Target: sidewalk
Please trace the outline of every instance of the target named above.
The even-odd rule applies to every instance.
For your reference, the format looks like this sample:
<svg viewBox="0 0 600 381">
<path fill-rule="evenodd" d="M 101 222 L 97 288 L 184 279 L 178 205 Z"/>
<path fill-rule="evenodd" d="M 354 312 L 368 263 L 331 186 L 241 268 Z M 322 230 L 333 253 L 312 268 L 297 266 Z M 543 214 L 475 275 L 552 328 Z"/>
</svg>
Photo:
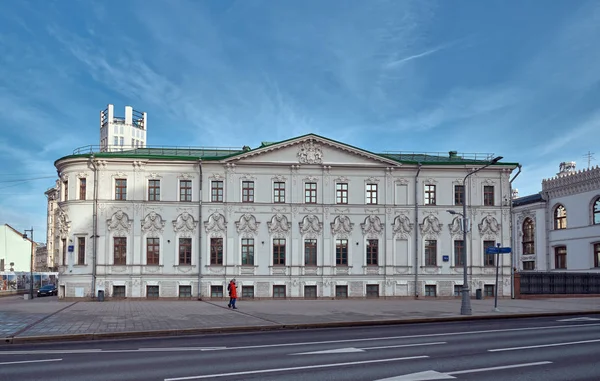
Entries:
<svg viewBox="0 0 600 381">
<path fill-rule="evenodd" d="M 600 313 L 600 298 L 510 299 L 499 299 L 498 304 L 500 312 L 493 312 L 494 299 L 472 300 L 473 316 L 460 316 L 460 299 L 444 300 L 431 299 L 413 300 L 284 300 L 238 301 L 238 310 L 227 309 L 227 301 L 150 301 L 62 302 L 53 297 L 24 300 L 20 297 L 7 297 L 0 299 L 0 339 L 2 343 L 15 343 L 72 340 L 85 340 L 105 338 L 191 334 L 195 333 L 292 328 L 324 327 L 412 322 L 440 320 L 477 319 L 508 317 L 555 315 L 568 315 Z"/>
</svg>

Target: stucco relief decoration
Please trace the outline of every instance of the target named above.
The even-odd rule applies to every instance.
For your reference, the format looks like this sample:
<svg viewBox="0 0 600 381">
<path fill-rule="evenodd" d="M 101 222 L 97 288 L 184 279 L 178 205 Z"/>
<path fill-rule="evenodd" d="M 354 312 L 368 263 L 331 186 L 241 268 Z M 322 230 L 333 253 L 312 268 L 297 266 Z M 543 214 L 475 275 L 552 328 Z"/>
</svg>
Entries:
<svg viewBox="0 0 600 381">
<path fill-rule="evenodd" d="M 68 181 L 68 174 L 64 173 L 60 176 L 62 182 Z"/>
<path fill-rule="evenodd" d="M 193 216 L 187 212 L 182 212 L 173 222 L 173 227 L 175 232 L 180 234 L 183 237 L 191 237 L 194 232 L 198 222 L 194 220 Z"/>
<path fill-rule="evenodd" d="M 237 232 L 245 237 L 252 236 L 257 234 L 260 223 L 256 221 L 256 218 L 252 214 L 246 213 L 239 218 L 241 219 L 234 224 L 236 224 Z"/>
<path fill-rule="evenodd" d="M 440 234 L 443 227 L 443 224 L 439 222 L 438 218 L 432 214 L 431 214 L 424 218 L 423 222 L 420 224 L 421 232 L 424 235 L 436 237 Z"/>
<path fill-rule="evenodd" d="M 438 183 L 438 181 L 433 178 L 428 178 L 425 182 L 425 184 L 432 185 L 434 185 Z"/>
<path fill-rule="evenodd" d="M 404 178 L 398 178 L 400 179 L 396 179 L 395 182 L 396 185 L 408 185 L 408 179 Z"/>
<path fill-rule="evenodd" d="M 118 178 L 122 178 L 126 177 L 126 174 L 124 172 L 120 171 L 118 172 L 116 172 L 113 176 L 113 177 Z"/>
<path fill-rule="evenodd" d="M 455 217 L 449 225 L 450 232 L 452 236 L 458 236 L 463 233 L 462 232 L 461 220 L 459 217 Z"/>
<path fill-rule="evenodd" d="M 58 215 L 58 231 L 61 239 L 66 239 L 68 236 L 70 230 L 71 224 L 71 222 L 69 221 L 67 213 L 61 210 Z"/>
<path fill-rule="evenodd" d="M 337 183 L 349 183 L 350 181 L 350 179 L 345 176 L 339 176 L 341 177 L 337 177 L 334 181 Z"/>
<path fill-rule="evenodd" d="M 323 166 L 324 176 L 324 181 L 325 185 L 328 185 L 331 174 L 330 175 L 331 166 L 325 165 Z"/>
<path fill-rule="evenodd" d="M 354 224 L 347 215 L 338 215 L 331 224 L 332 235 L 335 235 L 341 238 L 347 238 L 353 230 Z"/>
<path fill-rule="evenodd" d="M 317 182 L 318 180 L 318 178 L 314 176 L 308 176 L 303 179 L 306 182 Z"/>
<path fill-rule="evenodd" d="M 206 233 L 224 233 L 226 230 L 226 223 L 224 215 L 220 213 L 216 212 L 210 215 L 207 221 L 204 222 Z"/>
<path fill-rule="evenodd" d="M 373 237 L 375 238 L 379 236 L 383 231 L 383 225 L 380 220 L 378 216 L 372 215 L 366 217 L 364 222 L 360 224 L 363 234 L 369 237 Z"/>
<path fill-rule="evenodd" d="M 365 180 L 366 183 L 379 183 L 380 181 L 380 179 L 375 177 L 370 177 Z"/>
<path fill-rule="evenodd" d="M 317 216 L 313 214 L 304 217 L 302 221 L 299 224 L 301 234 L 305 235 L 310 238 L 317 237 L 321 233 L 323 225 L 319 220 Z"/>
<path fill-rule="evenodd" d="M 274 176 L 273 175 L 272 180 L 275 182 L 283 182 L 287 181 L 287 177 L 284 176 L 279 174 Z"/>
<path fill-rule="evenodd" d="M 89 175 L 85 172 L 81 172 L 77 174 L 77 177 L 80 178 L 85 178 Z"/>
<path fill-rule="evenodd" d="M 158 174 L 159 173 L 153 172 L 154 173 L 150 173 L 147 177 L 153 179 L 158 179 L 163 177 Z"/>
<path fill-rule="evenodd" d="M 143 170 L 146 163 L 142 161 L 133 161 L 132 166 L 133 164 L 134 171 L 136 171 Z"/>
<path fill-rule="evenodd" d="M 281 214 L 275 214 L 269 222 L 267 223 L 268 227 L 269 233 L 277 237 L 282 237 L 287 236 L 291 228 L 291 224 L 288 220 L 287 217 Z"/>
<path fill-rule="evenodd" d="M 143 224 L 141 228 L 143 233 L 147 234 L 149 236 L 156 236 L 162 233 L 164 229 L 165 223 L 161 215 L 154 212 L 150 212 L 144 219 L 141 224 Z"/>
<path fill-rule="evenodd" d="M 128 215 L 121 210 L 117 210 L 107 222 L 108 224 L 108 230 L 116 233 L 125 234 L 129 233 L 132 223 Z"/>
<path fill-rule="evenodd" d="M 479 231 L 481 235 L 494 236 L 498 233 L 500 229 L 500 225 L 496 219 L 496 218 L 491 215 L 488 215 L 482 219 L 481 223 L 478 224 Z"/>
<path fill-rule="evenodd" d="M 413 228 L 414 224 L 410 222 L 409 218 L 406 215 L 402 214 L 397 216 L 394 220 L 393 227 L 393 234 L 398 237 L 403 239 L 407 239 Z"/>
<path fill-rule="evenodd" d="M 180 173 L 178 176 L 179 179 L 189 180 L 194 178 L 193 174 L 187 173 Z"/>
<path fill-rule="evenodd" d="M 241 180 L 245 180 L 249 181 L 256 180 L 256 176 L 255 176 L 248 174 L 242 174 L 240 177 Z"/>
<path fill-rule="evenodd" d="M 299 162 L 303 164 L 322 164 L 323 160 L 323 153 L 321 147 L 312 140 L 302 144 L 302 145 L 297 155 Z"/>
<path fill-rule="evenodd" d="M 223 181 L 224 179 L 224 175 L 223 175 L 216 173 L 209 177 L 209 179 L 217 181 Z"/>
</svg>

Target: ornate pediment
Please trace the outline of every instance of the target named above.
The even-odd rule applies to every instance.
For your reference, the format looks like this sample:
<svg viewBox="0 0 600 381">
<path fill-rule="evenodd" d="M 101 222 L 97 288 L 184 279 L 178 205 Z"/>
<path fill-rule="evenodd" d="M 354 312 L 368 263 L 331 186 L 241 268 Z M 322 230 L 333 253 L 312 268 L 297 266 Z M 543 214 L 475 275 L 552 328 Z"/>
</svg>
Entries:
<svg viewBox="0 0 600 381">
<path fill-rule="evenodd" d="M 341 238 L 348 237 L 352 231 L 354 224 L 347 215 L 338 215 L 331 224 L 332 235 L 335 235 Z"/>
<path fill-rule="evenodd" d="M 378 216 L 372 215 L 368 215 L 370 216 L 366 217 L 363 223 L 361 223 L 361 227 L 363 235 L 375 238 L 381 235 L 383 231 L 384 227 L 380 220 Z"/>
<path fill-rule="evenodd" d="M 321 233 L 323 225 L 319 220 L 317 216 L 313 214 L 309 215 L 306 215 L 303 219 L 299 224 L 301 234 L 311 237 L 316 237 Z"/>
<path fill-rule="evenodd" d="M 437 237 L 442 232 L 443 224 L 439 222 L 438 218 L 432 214 L 431 214 L 424 218 L 423 222 L 419 225 L 421 230 L 421 232 L 424 236 L 433 237 Z"/>
<path fill-rule="evenodd" d="M 255 235 L 258 233 L 258 229 L 260 224 L 256 219 L 254 215 L 248 213 L 244 213 L 240 218 L 240 220 L 235 223 L 236 225 L 237 232 L 245 236 L 250 235 Z"/>
<path fill-rule="evenodd" d="M 172 221 L 175 233 L 179 233 L 180 236 L 185 237 L 191 237 L 194 233 L 196 227 L 198 223 L 191 214 L 186 211 L 180 213 L 174 221 Z"/>
<path fill-rule="evenodd" d="M 450 232 L 453 237 L 462 234 L 461 218 L 459 217 L 455 217 L 449 225 L 448 225 Z"/>
<path fill-rule="evenodd" d="M 224 215 L 218 212 L 214 212 L 209 216 L 208 220 L 204 222 L 205 230 L 208 233 L 225 233 L 226 229 L 226 221 Z"/>
<path fill-rule="evenodd" d="M 62 210 L 58 213 L 58 222 L 57 220 L 58 227 L 58 231 L 61 239 L 67 239 L 68 237 L 71 226 L 71 221 L 69 221 L 67 213 Z"/>
<path fill-rule="evenodd" d="M 407 239 L 413 228 L 414 224 L 410 222 L 409 218 L 406 215 L 402 214 L 395 217 L 393 225 L 393 234 L 397 237 L 404 239 Z"/>
<path fill-rule="evenodd" d="M 156 236 L 162 234 L 164 229 L 165 223 L 161 215 L 153 211 L 147 215 L 141 223 L 142 227 L 141 228 L 143 233 L 147 234 L 149 236 Z"/>
<path fill-rule="evenodd" d="M 299 163 L 304 164 L 323 164 L 323 152 L 321 147 L 317 142 L 316 144 L 313 140 L 309 140 L 301 145 L 297 154 L 298 159 Z"/>
<path fill-rule="evenodd" d="M 500 225 L 494 216 L 488 215 L 482 219 L 481 223 L 478 224 L 479 232 L 482 235 L 490 237 L 496 236 L 500 230 Z"/>
<path fill-rule="evenodd" d="M 269 233 L 277 237 L 287 236 L 291 228 L 291 224 L 288 220 L 286 216 L 282 214 L 275 214 L 269 222 L 267 223 L 268 227 Z"/>
<path fill-rule="evenodd" d="M 126 213 L 121 210 L 116 211 L 107 222 L 108 226 L 108 230 L 115 233 L 124 234 L 129 234 L 132 223 L 129 217 Z"/>
</svg>

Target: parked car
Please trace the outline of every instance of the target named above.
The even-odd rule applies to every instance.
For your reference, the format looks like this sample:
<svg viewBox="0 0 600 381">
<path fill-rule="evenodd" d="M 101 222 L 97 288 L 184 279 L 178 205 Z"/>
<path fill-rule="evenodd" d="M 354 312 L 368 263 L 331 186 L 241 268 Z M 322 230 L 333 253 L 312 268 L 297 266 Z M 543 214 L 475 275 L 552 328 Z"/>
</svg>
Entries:
<svg viewBox="0 0 600 381">
<path fill-rule="evenodd" d="M 48 296 L 57 295 L 58 292 L 56 287 L 54 286 L 56 285 L 46 285 L 38 289 L 37 294 L 38 297 L 44 296 Z"/>
</svg>

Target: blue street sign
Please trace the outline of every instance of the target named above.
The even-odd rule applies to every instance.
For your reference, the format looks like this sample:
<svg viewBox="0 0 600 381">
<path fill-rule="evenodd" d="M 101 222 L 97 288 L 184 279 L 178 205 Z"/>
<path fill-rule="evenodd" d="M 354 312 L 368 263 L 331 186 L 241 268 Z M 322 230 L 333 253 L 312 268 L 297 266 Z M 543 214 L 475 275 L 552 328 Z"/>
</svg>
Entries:
<svg viewBox="0 0 600 381">
<path fill-rule="evenodd" d="M 448 262 L 449 260 L 449 256 L 447 255 L 443 255 L 443 262 Z"/>
<path fill-rule="evenodd" d="M 506 254 L 511 253 L 511 248 L 509 247 L 499 247 L 501 248 L 493 247 L 488 247 L 486 250 L 486 254 Z"/>
<path fill-rule="evenodd" d="M 74 245 L 69 245 L 68 248 L 68 252 L 74 252 Z"/>
<path fill-rule="evenodd" d="M 501 247 L 499 252 L 500 254 L 504 254 L 511 253 L 511 248 L 509 247 Z"/>
<path fill-rule="evenodd" d="M 486 254 L 497 254 L 498 252 L 498 248 L 494 247 L 489 247 L 487 248 L 486 249 Z"/>
</svg>

